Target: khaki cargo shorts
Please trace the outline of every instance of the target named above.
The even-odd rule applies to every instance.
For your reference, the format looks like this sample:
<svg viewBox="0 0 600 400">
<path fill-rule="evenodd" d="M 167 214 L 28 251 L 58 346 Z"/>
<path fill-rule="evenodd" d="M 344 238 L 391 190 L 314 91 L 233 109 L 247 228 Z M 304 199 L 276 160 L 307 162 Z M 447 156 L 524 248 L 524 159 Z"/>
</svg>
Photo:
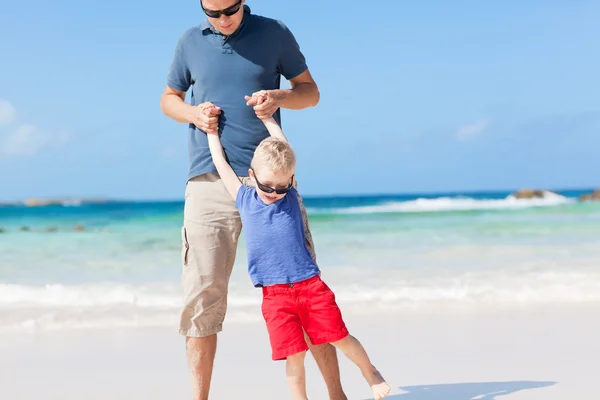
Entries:
<svg viewBox="0 0 600 400">
<path fill-rule="evenodd" d="M 238 240 L 242 227 L 240 216 L 233 200 L 218 175 L 209 173 L 188 180 L 185 193 L 184 222 L 181 232 L 182 240 L 181 256 L 182 266 L 183 306 L 180 317 L 179 333 L 189 337 L 204 337 L 221 332 L 227 308 L 228 285 L 236 255 Z M 309 227 L 306 211 L 299 196 L 301 210 L 303 217 L 308 250 L 316 261 L 313 242 Z M 250 177 L 239 177 L 245 185 L 252 186 Z"/>
</svg>

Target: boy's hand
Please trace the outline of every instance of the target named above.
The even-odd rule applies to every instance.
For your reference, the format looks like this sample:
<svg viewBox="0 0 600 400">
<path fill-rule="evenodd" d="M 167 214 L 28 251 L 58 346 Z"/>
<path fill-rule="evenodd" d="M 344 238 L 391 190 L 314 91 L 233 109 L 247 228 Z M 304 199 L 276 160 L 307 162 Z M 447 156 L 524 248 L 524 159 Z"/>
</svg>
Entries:
<svg viewBox="0 0 600 400">
<path fill-rule="evenodd" d="M 283 92 L 275 90 L 262 90 L 252 94 L 252 96 L 244 96 L 248 106 L 253 106 L 255 113 L 259 119 L 264 120 L 271 118 L 283 102 L 284 98 Z"/>
<path fill-rule="evenodd" d="M 218 117 L 221 112 L 221 109 L 210 102 L 206 102 L 192 108 L 192 113 L 190 117 L 190 122 L 194 124 L 194 125 L 208 134 L 218 134 Z"/>
</svg>

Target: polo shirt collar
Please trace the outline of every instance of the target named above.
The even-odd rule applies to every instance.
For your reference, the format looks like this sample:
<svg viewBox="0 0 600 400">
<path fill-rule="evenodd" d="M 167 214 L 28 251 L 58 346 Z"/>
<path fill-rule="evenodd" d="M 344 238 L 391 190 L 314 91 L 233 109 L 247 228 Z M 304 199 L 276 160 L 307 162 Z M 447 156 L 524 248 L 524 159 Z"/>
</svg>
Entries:
<svg viewBox="0 0 600 400">
<path fill-rule="evenodd" d="M 244 14 L 242 21 L 236 32 L 240 30 L 246 23 L 249 15 L 251 14 L 251 10 L 249 6 L 244 4 L 243 6 L 243 10 Z M 209 19 L 206 19 L 201 23 L 200 27 L 203 33 L 207 30 L 209 30 L 214 33 L 218 33 L 218 30 L 217 30 L 212 26 L 208 20 Z"/>
</svg>

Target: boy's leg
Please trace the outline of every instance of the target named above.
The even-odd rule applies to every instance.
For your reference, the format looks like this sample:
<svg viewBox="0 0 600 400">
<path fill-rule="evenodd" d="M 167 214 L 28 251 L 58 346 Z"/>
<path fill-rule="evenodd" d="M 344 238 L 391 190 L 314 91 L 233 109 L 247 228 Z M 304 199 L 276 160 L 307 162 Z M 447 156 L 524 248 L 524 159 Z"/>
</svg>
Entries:
<svg viewBox="0 0 600 400">
<path fill-rule="evenodd" d="M 216 334 L 221 331 L 227 307 L 228 284 L 235 258 L 238 237 L 241 229 L 241 222 L 233 201 L 218 176 L 211 174 L 206 174 L 189 181 L 186 190 L 184 212 L 184 225 L 182 229 L 182 283 L 185 302 L 181 315 L 179 333 L 186 336 L 186 347 L 194 400 L 208 400 L 214 360 L 217 344 Z"/>
<path fill-rule="evenodd" d="M 344 339 L 331 343 L 337 348 L 341 350 L 352 362 L 358 366 L 369 385 L 372 388 L 375 400 L 381 399 L 389 394 L 390 388 L 380 373 L 372 364 L 364 348 L 358 340 L 349 334 Z"/>
<path fill-rule="evenodd" d="M 304 363 L 306 351 L 303 351 L 287 357 L 286 364 L 286 374 L 289 386 L 294 400 L 307 400 L 306 388 L 305 369 Z"/>
<path fill-rule="evenodd" d="M 330 398 L 330 400 L 348 400 L 341 384 L 339 365 L 336 349 L 331 344 L 327 343 L 319 345 L 313 345 L 305 332 L 305 339 L 323 377 L 327 387 Z M 310 254 L 316 264 L 316 252 L 310 229 L 307 213 L 299 193 L 298 198 L 303 219 L 306 244 Z M 294 185 L 297 189 L 297 183 L 294 179 Z"/>
<path fill-rule="evenodd" d="M 265 322 L 271 346 L 273 360 L 286 360 L 286 375 L 294 400 L 307 400 L 304 363 L 305 356 L 308 346 L 304 339 L 302 325 L 298 312 L 298 305 L 296 291 L 287 285 L 275 285 L 263 287 L 263 299 L 261 309 Z"/>
</svg>

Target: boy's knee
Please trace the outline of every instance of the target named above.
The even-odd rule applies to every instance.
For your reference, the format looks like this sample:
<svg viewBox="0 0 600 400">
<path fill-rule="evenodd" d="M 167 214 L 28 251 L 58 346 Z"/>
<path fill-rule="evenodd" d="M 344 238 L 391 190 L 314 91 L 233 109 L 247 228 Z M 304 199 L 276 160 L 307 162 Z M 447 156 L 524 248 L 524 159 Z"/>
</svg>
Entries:
<svg viewBox="0 0 600 400">
<path fill-rule="evenodd" d="M 296 358 L 304 358 L 306 354 L 307 351 L 305 350 L 303 350 L 288 356 L 287 358 L 291 358 L 289 357 Z"/>
<path fill-rule="evenodd" d="M 339 340 L 332 342 L 331 341 L 331 345 L 335 347 L 335 348 L 344 351 L 349 345 L 350 347 L 352 342 L 357 342 L 357 340 L 353 337 L 350 335 L 348 335 L 343 338 Z"/>
<path fill-rule="evenodd" d="M 300 352 L 290 355 L 286 356 L 286 361 L 290 364 L 294 364 L 294 365 L 298 364 L 302 364 L 303 365 L 306 354 L 306 351 L 300 351 Z"/>
</svg>

